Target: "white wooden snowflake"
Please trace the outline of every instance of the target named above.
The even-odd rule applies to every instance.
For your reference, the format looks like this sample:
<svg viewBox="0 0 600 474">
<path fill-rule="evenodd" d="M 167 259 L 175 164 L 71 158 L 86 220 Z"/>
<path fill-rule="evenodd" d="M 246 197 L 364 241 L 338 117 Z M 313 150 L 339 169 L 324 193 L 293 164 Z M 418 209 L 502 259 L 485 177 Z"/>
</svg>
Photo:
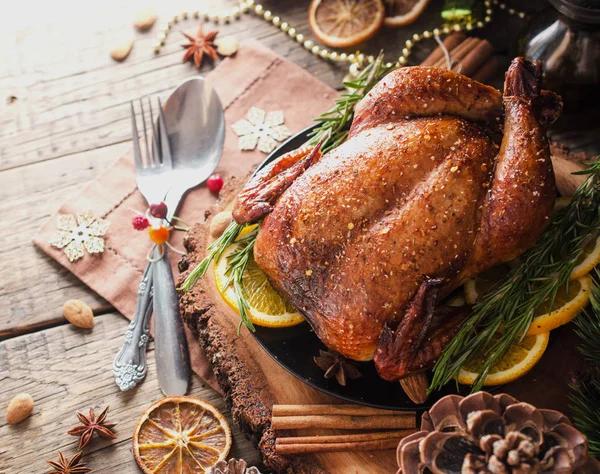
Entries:
<svg viewBox="0 0 600 474">
<path fill-rule="evenodd" d="M 105 242 L 101 237 L 105 235 L 110 223 L 104 219 L 96 218 L 89 210 L 76 216 L 69 214 L 59 214 L 57 218 L 57 225 L 58 231 L 51 238 L 49 243 L 56 248 L 63 249 L 70 262 L 74 262 L 84 256 L 84 248 L 90 254 L 103 253 L 105 246 Z"/>
<path fill-rule="evenodd" d="M 253 106 L 248 112 L 245 119 L 242 119 L 231 125 L 233 130 L 240 138 L 238 145 L 241 150 L 254 150 L 257 146 L 260 151 L 264 153 L 269 153 L 276 148 L 277 142 L 281 142 L 290 137 L 291 133 L 288 128 L 284 124 L 284 115 L 282 111 L 275 111 L 267 113 L 263 110 Z"/>
</svg>

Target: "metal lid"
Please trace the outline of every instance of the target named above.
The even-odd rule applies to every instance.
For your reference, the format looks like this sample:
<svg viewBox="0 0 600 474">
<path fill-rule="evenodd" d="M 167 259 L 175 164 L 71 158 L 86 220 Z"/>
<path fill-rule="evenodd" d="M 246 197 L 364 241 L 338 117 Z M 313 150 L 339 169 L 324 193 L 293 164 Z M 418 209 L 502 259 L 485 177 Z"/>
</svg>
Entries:
<svg viewBox="0 0 600 474">
<path fill-rule="evenodd" d="M 600 0 L 550 0 L 550 3 L 562 14 L 574 20 L 584 23 L 600 23 Z"/>
</svg>

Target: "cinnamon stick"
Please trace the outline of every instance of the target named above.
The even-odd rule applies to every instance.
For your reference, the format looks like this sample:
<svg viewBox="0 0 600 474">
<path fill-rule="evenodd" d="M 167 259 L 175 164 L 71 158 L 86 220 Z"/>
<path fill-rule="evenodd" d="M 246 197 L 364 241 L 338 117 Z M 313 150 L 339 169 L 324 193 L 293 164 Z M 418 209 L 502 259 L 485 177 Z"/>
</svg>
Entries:
<svg viewBox="0 0 600 474">
<path fill-rule="evenodd" d="M 461 43 L 466 39 L 466 35 L 462 32 L 455 32 L 445 38 L 442 43 L 448 52 L 453 49 Z M 421 64 L 421 66 L 432 66 L 439 60 L 444 57 L 444 53 L 441 47 L 438 45 L 433 51 Z"/>
<path fill-rule="evenodd" d="M 282 416 L 273 416 L 271 425 L 273 429 L 277 430 L 284 429 L 303 429 L 312 428 L 345 429 L 363 430 L 374 429 L 408 429 L 415 428 L 416 424 L 416 420 L 414 414 L 408 415 L 378 416 L 333 415 Z"/>
<path fill-rule="evenodd" d="M 495 76 L 500 66 L 500 62 L 496 56 L 493 56 L 487 61 L 473 74 L 472 78 L 477 81 L 482 83 L 486 83 Z"/>
<path fill-rule="evenodd" d="M 454 62 L 459 61 L 464 58 L 467 54 L 475 48 L 480 41 L 479 38 L 469 37 L 449 52 L 451 61 Z M 433 64 L 434 67 L 440 67 L 444 68 L 447 67 L 446 57 L 444 56 Z"/>
<path fill-rule="evenodd" d="M 490 42 L 486 40 L 481 40 L 460 62 L 456 69 L 460 68 L 460 73 L 466 76 L 470 77 L 489 59 L 492 54 L 494 49 Z"/>
<path fill-rule="evenodd" d="M 340 443 L 310 444 L 276 444 L 275 451 L 281 455 L 290 455 L 316 453 L 335 452 L 345 452 L 368 451 L 391 449 L 396 449 L 400 440 L 394 438 L 386 439 L 360 442 Z"/>
<path fill-rule="evenodd" d="M 370 416 L 383 416 L 398 415 L 402 416 L 406 415 L 415 416 L 415 411 L 397 411 L 373 408 L 359 405 L 343 404 L 336 405 L 324 404 L 317 404 L 315 405 L 274 405 L 272 409 L 272 415 L 275 417 L 285 416 L 322 415 L 347 415 Z"/>
<path fill-rule="evenodd" d="M 369 441 L 388 439 L 392 438 L 398 441 L 404 437 L 416 432 L 413 428 L 407 430 L 403 430 L 378 432 L 359 434 L 345 434 L 321 436 L 321 435 L 297 437 L 284 437 L 276 439 L 276 445 L 293 444 L 314 444 L 337 443 L 343 443 Z"/>
</svg>

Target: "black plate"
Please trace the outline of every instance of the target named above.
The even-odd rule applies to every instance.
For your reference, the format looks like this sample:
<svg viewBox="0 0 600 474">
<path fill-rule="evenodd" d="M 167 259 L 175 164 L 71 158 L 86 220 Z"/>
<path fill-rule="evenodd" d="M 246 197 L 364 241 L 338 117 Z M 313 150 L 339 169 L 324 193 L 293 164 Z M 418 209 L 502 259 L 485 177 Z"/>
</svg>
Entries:
<svg viewBox="0 0 600 474">
<path fill-rule="evenodd" d="M 335 379 L 325 379 L 323 371 L 314 363 L 313 357 L 326 348 L 313 331 L 307 322 L 297 326 L 277 329 L 257 327 L 254 336 L 267 353 L 285 369 L 300 380 L 321 391 L 349 402 L 367 405 L 374 407 L 398 410 L 411 410 L 429 407 L 441 397 L 450 393 L 458 393 L 455 384 L 450 384 L 443 390 L 432 394 L 425 405 L 415 405 L 406 395 L 398 382 L 387 382 L 379 377 L 372 362 L 356 363 L 362 375 L 359 379 L 348 381 L 345 387 L 340 386 Z M 308 134 L 314 127 L 310 127 L 291 138 L 270 154 L 257 169 L 258 171 L 282 155 L 303 145 L 308 139 Z"/>
</svg>

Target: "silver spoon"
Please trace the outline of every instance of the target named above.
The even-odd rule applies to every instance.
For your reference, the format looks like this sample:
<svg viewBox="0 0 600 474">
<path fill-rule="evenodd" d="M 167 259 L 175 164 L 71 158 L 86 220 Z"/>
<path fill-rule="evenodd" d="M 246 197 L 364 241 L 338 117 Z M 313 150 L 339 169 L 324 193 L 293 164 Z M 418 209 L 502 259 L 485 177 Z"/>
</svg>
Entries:
<svg viewBox="0 0 600 474">
<path fill-rule="evenodd" d="M 214 90 L 200 76 L 188 80 L 178 87 L 165 104 L 165 118 L 172 158 L 173 173 L 172 186 L 165 199 L 168 208 L 167 219 L 170 220 L 176 213 L 178 205 L 187 192 L 205 181 L 214 171 L 222 154 L 224 144 L 225 128 L 224 112 L 219 99 Z M 165 395 L 184 395 L 187 391 L 190 371 L 187 344 L 180 314 L 179 303 L 167 251 L 165 250 L 164 257 L 153 265 L 154 295 L 154 318 L 157 373 L 160 387 Z"/>
<path fill-rule="evenodd" d="M 179 304 L 167 252 L 164 258 L 150 265 L 145 272 L 139 291 L 136 312 L 127 332 L 125 342 L 112 365 L 116 380 L 121 390 L 129 390 L 145 377 L 146 371 L 145 347 L 148 335 L 148 323 L 154 299 L 156 360 L 159 383 L 164 395 L 184 395 L 187 391 L 190 370 L 187 346 L 179 309 Z M 218 97 L 212 88 L 208 86 L 202 77 L 195 77 L 184 82 L 173 92 L 163 107 L 164 115 L 172 158 L 173 174 L 173 185 L 170 189 L 165 200 L 168 207 L 169 220 L 175 215 L 180 201 L 188 190 L 204 182 L 212 173 L 216 167 L 223 151 L 225 128 L 224 112 Z M 155 278 L 163 284 L 154 285 Z M 152 297 L 161 292 L 156 300 Z M 155 307 L 158 300 L 160 307 Z"/>
</svg>

